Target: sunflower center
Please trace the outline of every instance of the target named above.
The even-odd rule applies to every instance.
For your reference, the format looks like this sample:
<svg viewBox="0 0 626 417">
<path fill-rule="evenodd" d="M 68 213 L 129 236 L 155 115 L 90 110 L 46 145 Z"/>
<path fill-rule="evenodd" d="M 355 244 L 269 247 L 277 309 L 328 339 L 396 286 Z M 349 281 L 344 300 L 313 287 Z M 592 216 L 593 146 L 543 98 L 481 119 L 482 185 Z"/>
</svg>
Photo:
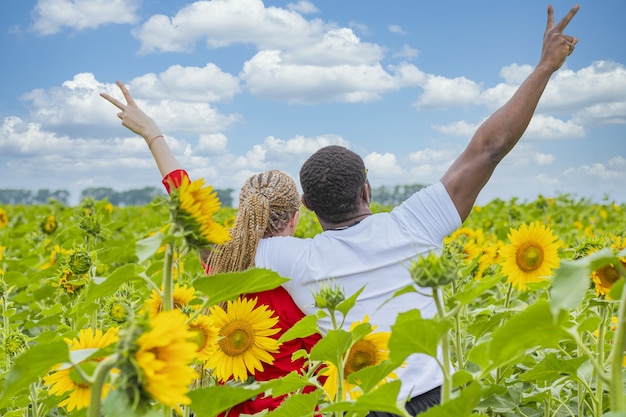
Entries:
<svg viewBox="0 0 626 417">
<path fill-rule="evenodd" d="M 523 242 L 518 249 L 516 255 L 516 262 L 518 266 L 522 271 L 526 272 L 530 272 L 535 270 L 539 268 L 542 264 L 544 259 L 544 255 L 543 248 L 539 245 L 533 242 Z"/>
<path fill-rule="evenodd" d="M 608 288 L 611 288 L 613 284 L 619 280 L 620 276 L 616 268 L 612 265 L 608 265 L 595 272 L 604 286 Z"/>
<path fill-rule="evenodd" d="M 360 340 L 355 343 L 351 349 L 344 369 L 345 377 L 366 367 L 376 364 L 377 354 L 376 348 L 372 342 L 365 340 Z"/>
<path fill-rule="evenodd" d="M 206 343 L 208 338 L 206 333 L 200 328 L 196 327 L 192 327 L 190 330 L 193 335 L 189 340 L 198 345 L 198 351 L 202 350 Z"/>
<path fill-rule="evenodd" d="M 250 324 L 241 320 L 229 323 L 222 328 L 220 333 L 223 337 L 219 341 L 220 348 L 227 356 L 238 356 L 250 349 L 254 341 L 254 331 Z"/>
</svg>

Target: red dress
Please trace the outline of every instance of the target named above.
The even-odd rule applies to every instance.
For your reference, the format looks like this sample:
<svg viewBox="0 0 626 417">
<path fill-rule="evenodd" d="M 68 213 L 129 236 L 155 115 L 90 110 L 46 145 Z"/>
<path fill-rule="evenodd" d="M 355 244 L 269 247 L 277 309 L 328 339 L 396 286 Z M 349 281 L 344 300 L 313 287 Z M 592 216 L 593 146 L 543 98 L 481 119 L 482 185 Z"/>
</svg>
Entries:
<svg viewBox="0 0 626 417">
<path fill-rule="evenodd" d="M 281 344 L 278 352 L 273 354 L 274 360 L 273 364 L 263 364 L 263 371 L 258 371 L 253 375 L 257 381 L 265 381 L 282 377 L 293 371 L 300 371 L 304 365 L 304 359 L 292 360 L 292 353 L 304 348 L 308 353 L 321 337 L 318 333 L 305 338 L 294 339 Z M 305 315 L 295 303 L 291 297 L 283 287 L 278 287 L 274 289 L 245 295 L 249 299 L 257 298 L 257 306 L 264 305 L 275 312 L 278 319 L 276 326 L 281 330 L 271 337 L 277 339 Z M 266 397 L 262 395 L 239 404 L 227 412 L 220 415 L 224 417 L 237 417 L 243 414 L 254 414 L 266 410 L 273 410 L 279 406 L 285 396 L 275 397 Z M 179 186 L 184 178 L 189 178 L 184 170 L 175 170 L 164 177 L 162 182 L 169 194 L 173 185 L 174 189 Z M 314 387 L 308 387 L 303 392 L 309 392 Z"/>
</svg>

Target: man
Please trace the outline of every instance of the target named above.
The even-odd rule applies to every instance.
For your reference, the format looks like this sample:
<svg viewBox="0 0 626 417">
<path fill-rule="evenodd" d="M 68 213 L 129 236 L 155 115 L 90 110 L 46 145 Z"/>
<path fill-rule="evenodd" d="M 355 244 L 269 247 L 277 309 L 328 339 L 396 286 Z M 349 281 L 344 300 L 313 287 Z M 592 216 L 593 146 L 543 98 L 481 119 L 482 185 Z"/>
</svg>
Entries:
<svg viewBox="0 0 626 417">
<path fill-rule="evenodd" d="M 303 204 L 317 215 L 324 231 L 310 240 L 281 236 L 260 240 L 254 266 L 268 268 L 292 280 L 284 285 L 297 304 L 306 314 L 315 314 L 313 294 L 321 284 L 332 280 L 349 295 L 364 287 L 345 324 L 346 328 L 368 315 L 371 323 L 388 332 L 399 312 L 419 308 L 423 317 L 434 317 L 435 308 L 432 298 L 415 293 L 404 294 L 385 304 L 397 290 L 413 284 L 408 269 L 411 260 L 441 248 L 445 237 L 459 227 L 470 212 L 476 198 L 501 160 L 517 143 L 528 126 L 540 98 L 551 76 L 573 51 L 579 39 L 562 33 L 578 10 L 577 5 L 555 26 L 553 8 L 548 5 L 548 19 L 539 63 L 507 103 L 500 108 L 479 127 L 467 147 L 437 183 L 419 191 L 389 213 L 372 214 L 369 208 L 371 192 L 363 160 L 353 152 L 341 147 L 333 146 L 320 149 L 305 162 L 300 173 Z M 414 354 L 409 357 L 405 366 L 395 371 L 402 382 L 399 401 L 407 400 L 406 408 L 412 416 L 439 402 L 442 373 L 436 361 L 428 356 Z M 106 94 L 101 95 L 121 110 L 118 115 L 123 125 L 144 138 L 163 177 L 183 169 L 172 154 L 157 124 L 139 108 L 123 84 L 118 83 L 127 101 L 126 105 Z M 320 321 L 321 330 L 329 330 L 330 322 Z M 389 414 L 372 412 L 370 417 L 381 417 Z"/>
<path fill-rule="evenodd" d="M 479 127 L 467 147 L 437 183 L 419 191 L 389 213 L 372 214 L 369 208 L 371 190 L 363 160 L 353 152 L 338 146 L 325 147 L 313 154 L 304 164 L 300 172 L 303 204 L 317 215 L 324 231 L 311 239 L 279 237 L 261 241 L 257 251 L 255 264 L 275 271 L 292 280 L 284 286 L 307 315 L 315 313 L 312 294 L 320 285 L 330 280 L 343 289 L 348 297 L 364 287 L 355 307 L 349 313 L 346 326 L 369 315 L 370 322 L 381 330 L 389 330 L 399 312 L 419 308 L 423 317 L 433 317 L 436 311 L 432 298 L 416 293 L 406 293 L 385 304 L 397 291 L 413 283 L 407 267 L 416 257 L 441 248 L 444 237 L 458 228 L 469 214 L 477 196 L 492 174 L 497 165 L 519 140 L 529 124 L 538 102 L 551 76 L 574 50 L 578 38 L 562 34 L 564 29 L 579 9 L 576 5 L 555 27 L 552 7 L 548 7 L 548 20 L 541 57 L 537 66 L 508 102 L 498 110 Z M 396 371 L 402 383 L 399 400 L 408 399 L 406 407 L 410 414 L 414 415 L 439 402 L 442 373 L 434 359 L 425 355 L 414 354 L 407 359 L 406 366 Z M 330 326 L 330 321 L 319 323 L 326 331 Z M 390 414 L 371 412 L 372 417 Z"/>
</svg>

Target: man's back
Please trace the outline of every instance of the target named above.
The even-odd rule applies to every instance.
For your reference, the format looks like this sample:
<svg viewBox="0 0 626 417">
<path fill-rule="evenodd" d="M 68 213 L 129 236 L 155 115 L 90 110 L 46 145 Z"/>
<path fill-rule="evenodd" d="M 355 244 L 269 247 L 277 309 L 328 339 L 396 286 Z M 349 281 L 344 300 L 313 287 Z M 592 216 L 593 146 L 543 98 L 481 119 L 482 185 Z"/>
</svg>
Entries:
<svg viewBox="0 0 626 417">
<path fill-rule="evenodd" d="M 442 184 L 438 183 L 419 192 L 389 213 L 380 213 L 369 216 L 357 224 L 340 230 L 328 230 L 310 239 L 276 237 L 262 240 L 257 251 L 256 266 L 271 269 L 292 280 L 284 285 L 300 308 L 307 314 L 315 314 L 313 295 L 323 283 L 331 283 L 340 287 L 348 297 L 365 287 L 347 318 L 346 330 L 353 321 L 362 321 L 367 314 L 371 324 L 377 326 L 378 331 L 389 331 L 398 313 L 412 309 L 419 309 L 424 317 L 432 317 L 435 313 L 433 298 L 413 292 L 398 297 L 391 302 L 386 302 L 399 290 L 412 284 L 408 269 L 412 260 L 431 251 L 440 249 L 444 237 L 460 226 L 460 217 Z M 402 398 L 413 396 L 441 385 L 441 371 L 433 359 L 420 355 L 412 355 L 406 367 L 396 372 L 403 381 Z M 331 328 L 330 320 L 321 320 L 318 325 L 325 331 Z"/>
</svg>

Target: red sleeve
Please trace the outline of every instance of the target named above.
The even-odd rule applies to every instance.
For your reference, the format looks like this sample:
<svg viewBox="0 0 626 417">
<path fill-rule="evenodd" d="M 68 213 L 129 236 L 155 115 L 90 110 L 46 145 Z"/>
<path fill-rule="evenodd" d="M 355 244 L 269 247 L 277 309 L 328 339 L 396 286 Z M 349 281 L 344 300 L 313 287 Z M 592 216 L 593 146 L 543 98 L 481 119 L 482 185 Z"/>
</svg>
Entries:
<svg viewBox="0 0 626 417">
<path fill-rule="evenodd" d="M 175 189 L 179 187 L 182 183 L 184 179 L 189 180 L 188 174 L 185 170 L 179 169 L 173 171 L 169 173 L 163 178 L 162 182 L 166 189 L 168 193 L 171 193 L 172 188 Z"/>
</svg>

